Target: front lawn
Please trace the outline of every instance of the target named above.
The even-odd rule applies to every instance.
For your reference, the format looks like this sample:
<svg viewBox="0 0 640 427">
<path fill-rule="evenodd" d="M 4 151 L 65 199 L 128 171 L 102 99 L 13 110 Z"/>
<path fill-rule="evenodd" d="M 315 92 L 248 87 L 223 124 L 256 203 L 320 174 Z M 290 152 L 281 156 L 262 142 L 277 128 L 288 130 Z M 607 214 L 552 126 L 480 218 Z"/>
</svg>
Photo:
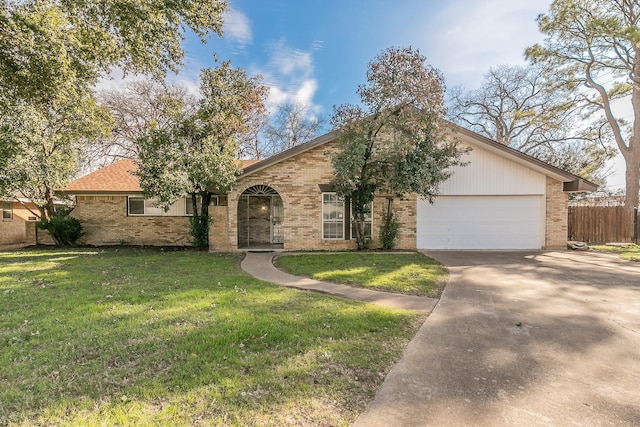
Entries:
<svg viewBox="0 0 640 427">
<path fill-rule="evenodd" d="M 401 254 L 389 253 L 361 252 L 351 253 L 334 253 L 287 255 L 281 256 L 276 259 L 276 266 L 292 274 L 309 277 L 319 280 L 368 288 L 377 290 L 436 298 L 439 298 L 447 279 L 447 270 L 442 264 L 419 253 Z"/>
<path fill-rule="evenodd" d="M 619 254 L 620 258 L 632 261 L 640 261 L 640 246 L 630 243 L 623 246 L 617 245 L 613 246 L 609 245 L 590 245 L 590 248 L 594 250 L 599 252 Z"/>
<path fill-rule="evenodd" d="M 210 254 L 190 251 L 166 252 L 129 249 L 73 250 L 0 251 L 0 425 L 268 425 L 346 425 L 352 422 L 373 397 L 385 375 L 425 318 L 415 313 L 275 286 L 249 277 L 239 269 L 240 254 Z"/>
</svg>

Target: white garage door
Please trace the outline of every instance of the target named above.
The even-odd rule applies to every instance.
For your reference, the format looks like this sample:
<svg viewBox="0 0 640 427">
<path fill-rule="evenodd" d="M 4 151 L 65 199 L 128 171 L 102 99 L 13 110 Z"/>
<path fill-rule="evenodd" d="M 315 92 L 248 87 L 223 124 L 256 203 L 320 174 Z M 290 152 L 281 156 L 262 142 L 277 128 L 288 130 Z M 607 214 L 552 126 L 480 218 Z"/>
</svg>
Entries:
<svg viewBox="0 0 640 427">
<path fill-rule="evenodd" d="M 417 248 L 422 249 L 540 249 L 543 245 L 543 223 L 542 196 L 441 196 L 436 198 L 433 205 L 424 200 L 418 200 L 417 221 Z"/>
</svg>

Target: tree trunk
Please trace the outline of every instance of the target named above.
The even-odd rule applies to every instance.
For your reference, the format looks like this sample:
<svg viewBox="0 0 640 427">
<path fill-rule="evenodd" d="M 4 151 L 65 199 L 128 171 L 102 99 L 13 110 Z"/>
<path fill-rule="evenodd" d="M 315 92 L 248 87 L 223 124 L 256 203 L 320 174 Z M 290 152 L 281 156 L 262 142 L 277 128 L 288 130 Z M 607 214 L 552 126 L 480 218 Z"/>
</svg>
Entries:
<svg viewBox="0 0 640 427">
<path fill-rule="evenodd" d="M 368 247 L 368 243 L 366 239 L 364 224 L 365 224 L 365 203 L 363 203 L 361 194 L 361 190 L 359 190 L 353 193 L 351 198 L 353 222 L 355 227 L 355 234 L 357 245 L 357 250 L 363 250 Z"/>
<path fill-rule="evenodd" d="M 625 191 L 625 209 L 633 213 L 633 209 L 638 207 L 639 202 L 640 182 L 640 55 L 640 49 L 635 48 L 635 59 L 633 69 L 632 105 L 634 113 L 634 122 L 632 135 L 628 143 L 628 149 L 623 155 L 625 159 L 626 172 L 625 175 L 626 182 Z"/>
<path fill-rule="evenodd" d="M 204 218 L 209 216 L 208 209 L 212 196 L 211 192 L 206 191 L 202 191 L 201 194 L 201 202 L 202 206 L 201 210 L 201 214 Z"/>
<path fill-rule="evenodd" d="M 354 222 L 356 234 L 357 248 L 358 250 L 362 250 L 366 249 L 367 245 L 366 239 L 364 231 L 364 222 L 365 222 L 363 213 L 355 213 L 354 216 Z"/>
<path fill-rule="evenodd" d="M 201 214 L 200 221 L 202 234 L 202 238 L 203 246 L 208 247 L 209 245 L 209 230 L 210 224 L 208 208 L 212 197 L 211 193 L 207 191 L 203 191 L 200 193 L 201 199 Z"/>
<path fill-rule="evenodd" d="M 393 198 L 388 196 L 387 201 L 387 208 L 385 218 L 385 226 L 387 230 L 388 230 L 391 224 L 392 218 L 393 218 L 392 213 Z"/>
<path fill-rule="evenodd" d="M 45 209 L 43 211 L 47 220 L 51 218 L 55 213 L 55 206 L 52 193 L 48 188 L 45 191 L 46 205 Z"/>
<path fill-rule="evenodd" d="M 625 177 L 626 181 L 625 194 L 625 206 L 626 210 L 631 211 L 639 205 L 640 179 L 640 134 L 636 137 L 634 134 L 634 140 L 636 140 L 636 147 L 631 146 L 629 152 L 625 158 L 626 172 Z"/>
<path fill-rule="evenodd" d="M 196 193 L 192 193 L 191 196 L 192 207 L 193 213 L 193 217 L 196 218 L 199 216 L 197 201 L 197 195 Z"/>
</svg>

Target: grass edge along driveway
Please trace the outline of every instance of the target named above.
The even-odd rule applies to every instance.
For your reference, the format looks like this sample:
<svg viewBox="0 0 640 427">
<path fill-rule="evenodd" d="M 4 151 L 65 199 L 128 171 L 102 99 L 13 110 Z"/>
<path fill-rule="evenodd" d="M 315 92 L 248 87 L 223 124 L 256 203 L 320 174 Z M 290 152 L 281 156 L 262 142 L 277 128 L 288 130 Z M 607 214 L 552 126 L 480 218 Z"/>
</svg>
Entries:
<svg viewBox="0 0 640 427">
<path fill-rule="evenodd" d="M 632 243 L 621 245 L 599 245 L 595 244 L 590 246 L 591 249 L 597 252 L 616 254 L 622 259 L 630 261 L 640 261 L 640 245 L 636 245 Z"/>
<path fill-rule="evenodd" d="M 41 249 L 0 253 L 0 381 L 0 425 L 266 425 L 348 425 L 363 411 L 426 316 L 417 313 L 281 287 L 251 278 L 240 270 L 241 254 L 213 254 L 191 251 L 164 252 L 133 249 L 83 249 L 61 250 Z"/>
<path fill-rule="evenodd" d="M 309 277 L 317 280 L 343 284 L 375 290 L 434 298 L 439 298 L 448 278 L 448 272 L 445 266 L 421 253 L 365 252 L 336 252 L 334 253 L 315 253 L 283 254 L 277 257 L 274 262 L 277 267 L 291 274 L 304 277 Z"/>
</svg>

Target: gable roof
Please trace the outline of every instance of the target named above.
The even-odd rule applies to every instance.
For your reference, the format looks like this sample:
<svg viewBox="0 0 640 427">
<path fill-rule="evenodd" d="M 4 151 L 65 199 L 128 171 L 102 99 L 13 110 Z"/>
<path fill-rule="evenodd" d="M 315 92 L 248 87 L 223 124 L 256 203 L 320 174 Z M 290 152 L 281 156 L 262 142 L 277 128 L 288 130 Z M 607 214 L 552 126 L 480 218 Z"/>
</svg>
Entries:
<svg viewBox="0 0 640 427">
<path fill-rule="evenodd" d="M 467 144 L 487 150 L 559 181 L 563 182 L 563 191 L 569 192 L 584 191 L 596 191 L 599 186 L 587 180 L 546 163 L 522 152 L 449 122 L 447 124 L 449 130 Z M 123 159 L 69 183 L 62 192 L 72 194 L 109 193 L 142 193 L 138 178 L 133 174 L 137 168 L 135 161 L 130 159 Z M 238 165 L 243 167 L 242 177 L 248 176 L 270 166 L 315 148 L 336 140 L 339 136 L 339 132 L 335 130 L 307 142 L 262 160 L 239 160 Z"/>
<path fill-rule="evenodd" d="M 138 177 L 132 174 L 138 169 L 133 159 L 122 159 L 69 183 L 63 192 L 75 194 L 77 193 L 96 192 L 133 193 L 142 192 Z"/>
<path fill-rule="evenodd" d="M 64 193 L 75 194 L 104 193 L 138 193 L 142 192 L 138 177 L 134 175 L 137 168 L 136 161 L 131 159 L 121 159 L 107 166 L 71 182 L 67 186 L 63 191 Z M 244 166 L 253 164 L 257 162 L 256 160 L 241 160 L 237 162 L 239 166 Z"/>
<path fill-rule="evenodd" d="M 563 191 L 569 192 L 582 191 L 596 191 L 598 187 L 596 184 L 544 162 L 536 158 L 474 132 L 461 127 L 451 122 L 446 122 L 451 133 L 459 137 L 465 143 L 482 148 L 520 164 L 559 181 L 563 182 Z M 326 134 L 270 157 L 245 168 L 241 176 L 248 176 L 272 165 L 338 139 L 339 132 L 334 130 Z"/>
</svg>

